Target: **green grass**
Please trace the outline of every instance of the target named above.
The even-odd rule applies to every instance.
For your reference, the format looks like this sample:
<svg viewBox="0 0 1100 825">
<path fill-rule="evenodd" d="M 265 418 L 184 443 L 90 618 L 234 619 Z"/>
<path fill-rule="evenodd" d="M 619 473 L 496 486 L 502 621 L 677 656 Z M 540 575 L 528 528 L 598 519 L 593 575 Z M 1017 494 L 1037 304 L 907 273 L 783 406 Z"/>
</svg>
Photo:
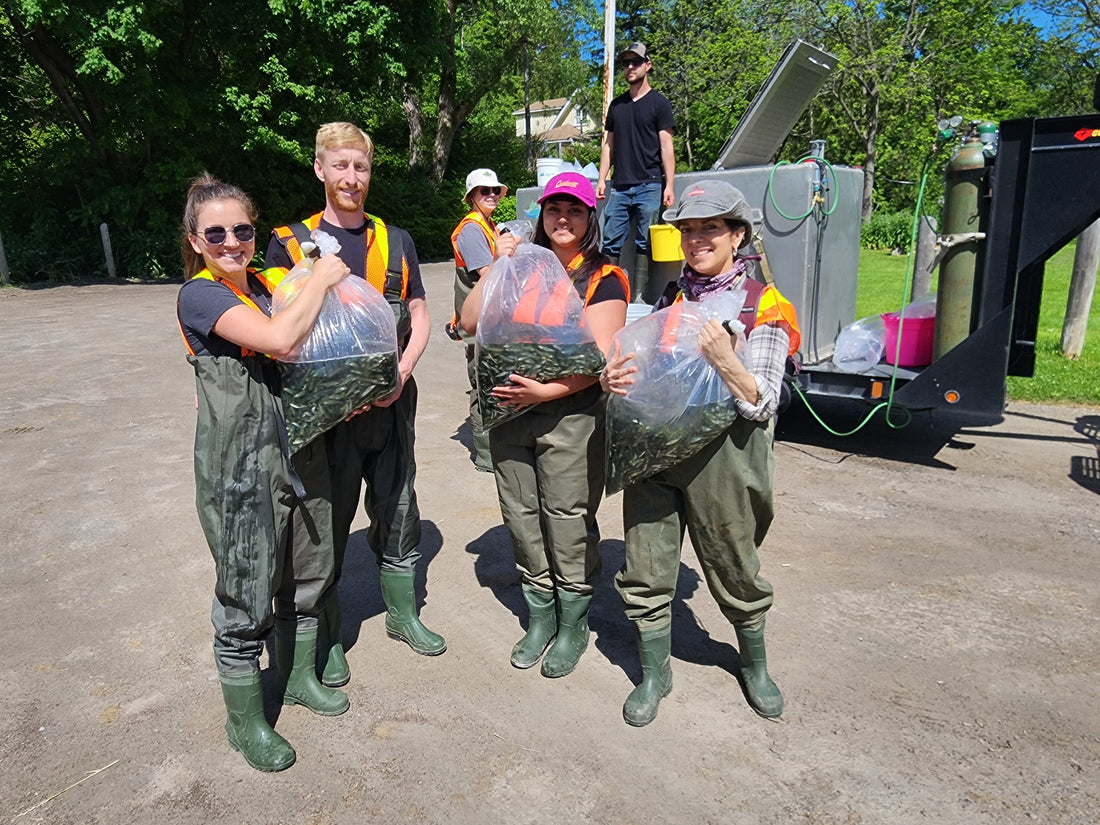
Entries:
<svg viewBox="0 0 1100 825">
<path fill-rule="evenodd" d="M 1061 335 L 1074 257 L 1074 243 L 1052 256 L 1046 265 L 1037 339 L 1035 375 L 1030 378 L 1008 377 L 1009 398 L 1037 402 L 1100 405 L 1100 288 L 1094 296 L 1083 352 L 1078 360 L 1070 360 L 1062 356 L 1060 349 Z M 906 256 L 891 256 L 889 251 L 862 249 L 860 255 L 856 318 L 861 318 L 869 315 L 897 310 L 905 303 Z"/>
</svg>

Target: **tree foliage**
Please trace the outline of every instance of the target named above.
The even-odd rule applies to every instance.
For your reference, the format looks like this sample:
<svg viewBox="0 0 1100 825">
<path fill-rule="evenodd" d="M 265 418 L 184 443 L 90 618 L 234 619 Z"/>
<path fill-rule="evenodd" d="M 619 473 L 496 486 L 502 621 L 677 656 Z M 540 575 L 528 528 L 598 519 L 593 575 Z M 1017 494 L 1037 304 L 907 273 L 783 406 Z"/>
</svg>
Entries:
<svg viewBox="0 0 1100 825">
<path fill-rule="evenodd" d="M 262 228 L 315 212 L 323 195 L 311 169 L 315 127 L 329 120 L 352 120 L 370 131 L 378 146 L 369 207 L 411 230 L 424 257 L 447 254 L 449 230 L 461 212 L 462 180 L 474 166 L 494 166 L 513 189 L 534 181 L 512 118 L 524 101 L 567 96 L 580 87 L 596 121 L 601 113 L 601 5 L 592 0 L 279 0 L 145 0 L 0 0 L 0 196 L 0 230 L 16 279 L 57 278 L 102 273 L 98 225 L 108 223 L 123 275 L 177 272 L 177 224 L 188 179 L 205 169 L 248 190 L 259 203 Z M 627 0 L 619 4 L 619 47 L 637 38 L 649 44 L 655 59 L 654 85 L 671 99 L 677 120 L 676 146 L 680 169 L 708 168 L 790 39 L 801 36 L 839 55 L 840 69 L 792 132 L 788 144 L 800 155 L 812 138 L 825 138 L 833 161 L 863 165 L 869 173 L 864 211 L 911 208 L 912 186 L 939 118 L 955 114 L 988 120 L 1088 110 L 1100 43 L 1097 0 L 1038 0 L 1050 25 L 1040 30 L 1019 0 L 889 0 Z M 578 147 L 572 154 L 588 158 L 594 147 Z"/>
</svg>

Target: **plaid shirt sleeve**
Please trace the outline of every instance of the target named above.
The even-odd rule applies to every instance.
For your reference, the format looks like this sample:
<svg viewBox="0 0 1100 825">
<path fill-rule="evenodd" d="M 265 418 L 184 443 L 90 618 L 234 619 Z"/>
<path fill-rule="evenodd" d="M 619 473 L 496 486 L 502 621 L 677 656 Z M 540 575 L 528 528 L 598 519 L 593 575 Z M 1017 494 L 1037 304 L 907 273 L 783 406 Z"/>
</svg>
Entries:
<svg viewBox="0 0 1100 825">
<path fill-rule="evenodd" d="M 759 396 L 757 404 L 753 406 L 735 397 L 735 406 L 740 415 L 750 420 L 763 421 L 775 415 L 778 405 L 790 340 L 788 332 L 781 325 L 769 323 L 755 326 L 750 333 L 747 341 L 751 364 L 750 371 L 756 380 Z"/>
</svg>

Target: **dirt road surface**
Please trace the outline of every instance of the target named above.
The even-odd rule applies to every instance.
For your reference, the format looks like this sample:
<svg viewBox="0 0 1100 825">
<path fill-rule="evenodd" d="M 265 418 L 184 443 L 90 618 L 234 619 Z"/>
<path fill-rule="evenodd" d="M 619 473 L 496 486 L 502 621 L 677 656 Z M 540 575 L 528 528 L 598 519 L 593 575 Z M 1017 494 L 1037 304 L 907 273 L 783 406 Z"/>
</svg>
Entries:
<svg viewBox="0 0 1100 825">
<path fill-rule="evenodd" d="M 268 701 L 278 729 L 298 750 L 298 763 L 279 775 L 254 772 L 226 743 L 208 619 L 214 569 L 193 509 L 194 387 L 174 319 L 176 285 L 116 283 L 0 291 L 0 469 L 4 499 L 0 535 L 4 628 L 0 643 L 0 816 L 18 823 L 591 823 L 788 823 L 842 825 L 1096 823 L 1100 816 L 1100 410 L 1011 405 L 1001 426 L 952 432 L 921 415 L 904 431 L 881 426 L 838 440 L 804 419 L 783 424 L 777 444 L 777 518 L 761 556 L 778 598 L 768 621 L 769 665 L 787 700 L 782 720 L 767 722 L 751 713 L 738 686 L 735 636 L 712 602 L 686 547 L 674 617 L 674 688 L 653 725 L 634 730 L 621 719 L 621 704 L 640 674 L 633 638 L 611 581 L 623 558 L 620 494 L 601 507 L 604 567 L 592 614 L 593 642 L 574 674 L 554 681 L 508 665 L 525 612 L 491 476 L 475 472 L 468 459 L 463 354 L 440 330 L 450 313 L 451 265 L 425 266 L 433 323 L 432 342 L 416 373 L 421 387 L 417 451 L 427 573 L 419 581 L 425 623 L 446 636 L 450 649 L 440 658 L 421 657 L 385 636 L 377 570 L 365 547 L 363 515 L 357 520 L 341 592 L 352 673 L 349 713 L 330 719 Z M 265 656 L 264 677 L 270 695 L 275 680 Z"/>
</svg>

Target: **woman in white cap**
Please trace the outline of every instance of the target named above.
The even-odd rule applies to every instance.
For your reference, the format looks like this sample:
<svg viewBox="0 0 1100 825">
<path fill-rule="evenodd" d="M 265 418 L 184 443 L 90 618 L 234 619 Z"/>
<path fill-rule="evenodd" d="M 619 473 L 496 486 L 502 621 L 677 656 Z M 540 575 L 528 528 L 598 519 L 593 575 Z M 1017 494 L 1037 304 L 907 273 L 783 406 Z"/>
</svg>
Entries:
<svg viewBox="0 0 1100 825">
<path fill-rule="evenodd" d="M 737 255 L 751 240 L 752 214 L 742 193 L 727 183 L 708 179 L 686 187 L 675 207 L 664 212 L 663 218 L 679 228 L 685 264 L 681 278 L 667 289 L 655 309 L 683 300 L 697 301 L 722 290 L 745 289 L 747 296 L 740 320 L 745 324 L 751 371 L 735 355 L 735 338 L 717 321 L 709 320 L 699 335 L 701 349 L 731 391 L 738 415 L 732 425 L 697 453 L 672 467 L 624 488 L 625 565 L 615 578 L 628 617 L 635 623 L 644 678 L 623 704 L 624 719 L 631 725 L 643 726 L 655 719 L 661 699 L 671 691 L 671 604 L 675 594 L 683 535 L 687 529 L 710 591 L 737 636 L 744 692 L 752 709 L 766 719 L 781 715 L 784 697 L 767 673 L 763 622 L 773 600 L 773 587 L 759 575 L 758 551 L 773 518 L 773 427 L 787 359 L 799 348 L 800 335 L 793 306 L 775 289 L 751 278 L 752 261 Z M 637 368 L 628 364 L 633 354 L 613 354 L 600 380 L 606 391 L 624 394 Z"/>
<path fill-rule="evenodd" d="M 481 431 L 481 418 L 476 389 L 475 349 L 472 337 L 462 332 L 457 322 L 465 299 L 479 279 L 487 272 L 495 257 L 497 234 L 497 228 L 491 216 L 509 189 L 498 180 L 495 171 L 487 168 L 478 168 L 467 174 L 464 200 L 470 210 L 452 232 L 451 237 L 456 269 L 454 285 L 454 316 L 446 328 L 449 338 L 464 341 L 468 376 L 471 388 L 469 396 L 469 412 L 474 445 L 473 463 L 478 470 L 492 472 L 487 433 Z"/>
<path fill-rule="evenodd" d="M 503 404 L 534 408 L 493 428 L 490 433 L 491 454 L 503 520 L 510 533 L 529 618 L 528 631 L 513 648 L 510 661 L 516 668 L 527 669 L 542 661 L 541 673 L 549 678 L 565 676 L 575 668 L 589 641 L 588 612 L 600 568 L 596 514 L 603 490 L 605 474 L 604 398 L 595 376 L 573 375 L 545 382 L 514 375 L 512 384 L 495 387 L 493 393 Z M 541 208 L 533 242 L 551 250 L 569 274 L 585 305 L 585 320 L 598 346 L 606 354 L 614 333 L 624 325 L 630 288 L 626 274 L 601 253 L 595 194 L 591 182 L 579 173 L 565 172 L 551 178 L 539 200 Z M 474 334 L 480 315 L 480 288 L 475 287 L 463 308 L 462 323 L 467 333 Z M 518 241 L 507 234 L 498 240 L 497 255 L 512 254 Z"/>
</svg>

